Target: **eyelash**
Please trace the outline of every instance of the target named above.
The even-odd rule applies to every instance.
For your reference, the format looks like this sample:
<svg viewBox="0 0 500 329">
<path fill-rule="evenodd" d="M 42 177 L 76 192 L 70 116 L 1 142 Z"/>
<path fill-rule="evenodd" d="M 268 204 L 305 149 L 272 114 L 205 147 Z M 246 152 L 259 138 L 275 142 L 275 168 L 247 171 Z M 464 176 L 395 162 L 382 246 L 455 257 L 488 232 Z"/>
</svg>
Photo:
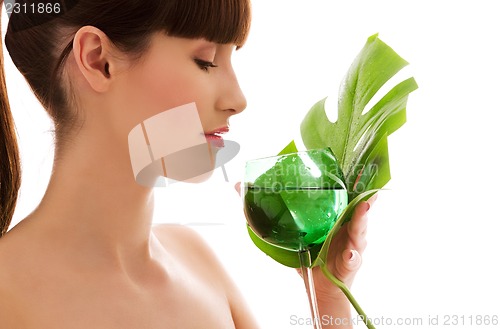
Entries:
<svg viewBox="0 0 500 329">
<path fill-rule="evenodd" d="M 212 62 L 206 61 L 199 59 L 194 58 L 195 63 L 199 66 L 199 68 L 207 72 L 209 71 L 209 68 L 214 68 L 218 67 L 217 65 Z"/>
</svg>

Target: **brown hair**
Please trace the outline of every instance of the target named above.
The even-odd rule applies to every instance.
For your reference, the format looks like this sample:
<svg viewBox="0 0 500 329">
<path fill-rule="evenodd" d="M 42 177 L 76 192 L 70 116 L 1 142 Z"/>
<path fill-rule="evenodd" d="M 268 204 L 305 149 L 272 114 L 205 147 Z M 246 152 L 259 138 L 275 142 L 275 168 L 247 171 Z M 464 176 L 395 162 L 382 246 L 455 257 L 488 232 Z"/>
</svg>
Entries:
<svg viewBox="0 0 500 329">
<path fill-rule="evenodd" d="M 70 0 L 48 1 L 40 14 L 38 5 L 41 1 L 24 0 L 16 2 L 21 9 L 21 13 L 11 13 L 5 39 L 6 47 L 15 65 L 25 78 L 36 96 L 54 121 L 56 144 L 65 136 L 75 121 L 75 111 L 70 90 L 62 81 L 62 71 L 66 60 L 72 50 L 72 37 L 81 26 L 91 25 L 103 31 L 117 48 L 137 59 L 148 48 L 151 35 L 155 32 L 164 32 L 170 36 L 190 38 L 204 38 L 210 41 L 223 44 L 232 43 L 241 48 L 246 39 L 250 24 L 250 7 L 249 0 L 107 0 Z M 14 125 L 8 101 L 4 75 L 3 54 L 0 53 L 0 231 L 0 237 L 6 232 L 11 221 L 15 206 L 20 185 L 20 164 Z M 58 10 L 46 10 L 50 4 L 59 3 Z M 29 11 L 33 8 L 37 9 L 34 13 Z M 0 0 L 0 7 L 5 2 Z"/>
</svg>

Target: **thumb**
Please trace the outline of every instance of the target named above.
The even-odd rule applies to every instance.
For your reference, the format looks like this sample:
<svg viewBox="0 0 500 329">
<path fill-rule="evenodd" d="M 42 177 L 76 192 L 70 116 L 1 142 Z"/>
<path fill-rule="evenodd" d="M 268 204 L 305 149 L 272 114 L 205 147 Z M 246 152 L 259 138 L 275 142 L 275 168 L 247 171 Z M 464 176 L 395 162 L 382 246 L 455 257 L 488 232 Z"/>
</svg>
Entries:
<svg viewBox="0 0 500 329">
<path fill-rule="evenodd" d="M 342 256 L 344 268 L 349 272 L 356 272 L 360 267 L 362 262 L 362 258 L 358 251 L 354 249 L 347 249 L 343 252 Z"/>
</svg>

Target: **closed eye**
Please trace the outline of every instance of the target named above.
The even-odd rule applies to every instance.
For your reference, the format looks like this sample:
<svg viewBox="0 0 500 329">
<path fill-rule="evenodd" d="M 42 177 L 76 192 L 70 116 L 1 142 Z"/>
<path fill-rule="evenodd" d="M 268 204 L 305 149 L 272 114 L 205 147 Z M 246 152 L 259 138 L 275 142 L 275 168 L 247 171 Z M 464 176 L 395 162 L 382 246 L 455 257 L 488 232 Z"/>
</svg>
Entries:
<svg viewBox="0 0 500 329">
<path fill-rule="evenodd" d="M 194 61 L 199 67 L 201 69 L 208 72 L 209 70 L 209 68 L 215 68 L 218 66 L 212 62 L 199 59 L 195 58 Z"/>
</svg>

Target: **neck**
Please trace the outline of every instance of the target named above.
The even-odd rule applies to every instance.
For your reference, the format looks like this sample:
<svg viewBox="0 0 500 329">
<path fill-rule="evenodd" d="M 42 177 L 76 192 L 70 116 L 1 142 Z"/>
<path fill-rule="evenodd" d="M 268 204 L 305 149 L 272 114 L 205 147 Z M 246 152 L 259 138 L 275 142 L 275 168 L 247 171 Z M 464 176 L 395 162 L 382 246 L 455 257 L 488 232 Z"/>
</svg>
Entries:
<svg viewBox="0 0 500 329">
<path fill-rule="evenodd" d="M 43 218 L 44 226 L 59 233 L 57 237 L 64 236 L 64 242 L 79 248 L 83 248 L 90 254 L 94 251 L 101 255 L 105 255 L 107 261 L 128 259 L 132 256 L 146 258 L 150 257 L 151 230 L 153 210 L 153 190 L 139 185 L 135 182 L 128 156 L 127 146 L 108 139 L 107 136 L 80 133 L 79 138 L 66 147 L 64 151 L 56 149 L 53 173 L 46 192 L 39 206 L 30 217 Z"/>
</svg>

